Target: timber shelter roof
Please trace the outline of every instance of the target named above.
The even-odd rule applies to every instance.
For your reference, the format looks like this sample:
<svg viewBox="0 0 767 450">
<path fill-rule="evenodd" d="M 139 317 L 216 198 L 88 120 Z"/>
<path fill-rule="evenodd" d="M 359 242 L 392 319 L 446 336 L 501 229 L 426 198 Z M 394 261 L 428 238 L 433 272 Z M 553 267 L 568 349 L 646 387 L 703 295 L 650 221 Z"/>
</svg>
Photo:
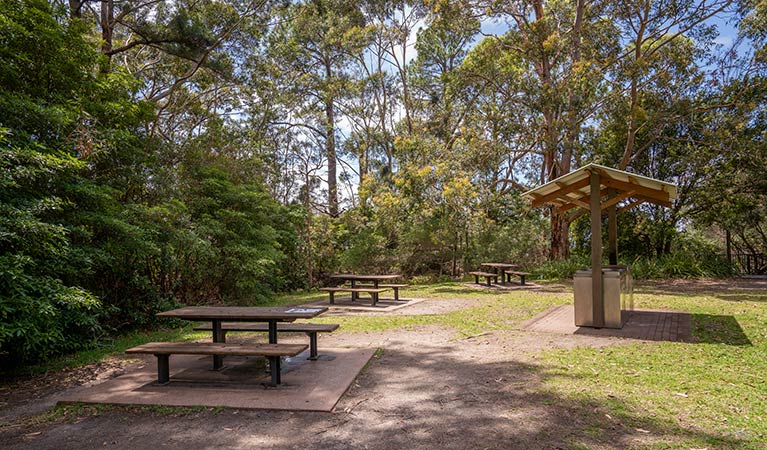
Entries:
<svg viewBox="0 0 767 450">
<path fill-rule="evenodd" d="M 576 170 L 538 187 L 521 195 L 531 201 L 532 207 L 539 207 L 547 204 L 551 204 L 558 208 L 561 213 L 579 207 L 590 211 L 590 176 L 592 172 L 598 173 L 602 199 L 600 206 L 601 211 L 620 202 L 627 201 L 624 205 L 618 207 L 617 212 L 619 213 L 647 202 L 667 207 L 671 207 L 673 200 L 677 198 L 677 187 L 670 183 L 599 165 L 593 162 Z"/>
</svg>

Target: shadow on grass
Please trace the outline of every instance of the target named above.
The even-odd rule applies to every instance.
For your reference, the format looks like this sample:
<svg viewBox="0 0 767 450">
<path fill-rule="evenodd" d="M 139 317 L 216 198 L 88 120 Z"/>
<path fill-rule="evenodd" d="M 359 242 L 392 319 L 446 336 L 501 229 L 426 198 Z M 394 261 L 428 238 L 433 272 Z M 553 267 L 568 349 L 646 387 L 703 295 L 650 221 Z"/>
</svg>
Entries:
<svg viewBox="0 0 767 450">
<path fill-rule="evenodd" d="M 716 298 L 724 301 L 733 302 L 763 302 L 767 303 L 767 294 L 763 293 L 756 294 L 752 293 L 740 292 L 742 293 L 733 293 L 729 294 L 718 293 L 713 296 Z"/>
<path fill-rule="evenodd" d="M 752 343 L 735 317 L 727 315 L 692 314 L 692 318 L 693 334 L 695 342 L 711 344 L 723 344 L 735 346 L 752 346 Z"/>
</svg>

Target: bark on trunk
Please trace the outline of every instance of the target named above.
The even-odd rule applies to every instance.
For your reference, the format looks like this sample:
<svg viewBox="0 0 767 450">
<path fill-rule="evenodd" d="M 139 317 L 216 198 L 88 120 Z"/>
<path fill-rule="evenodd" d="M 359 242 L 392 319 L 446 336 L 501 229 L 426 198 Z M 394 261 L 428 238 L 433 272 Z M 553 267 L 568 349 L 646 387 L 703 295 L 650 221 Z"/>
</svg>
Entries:
<svg viewBox="0 0 767 450">
<path fill-rule="evenodd" d="M 621 170 L 625 170 L 628 166 L 634 153 L 635 142 L 637 129 L 637 116 L 639 103 L 638 94 L 638 87 L 639 79 L 638 66 L 643 57 L 642 49 L 644 42 L 644 34 L 649 19 L 650 7 L 650 3 L 646 2 L 643 9 L 641 22 L 637 31 L 637 35 L 634 52 L 634 71 L 631 75 L 630 98 L 630 102 L 627 137 L 623 155 L 618 167 Z"/>
<path fill-rule="evenodd" d="M 75 18 L 82 18 L 82 7 L 85 0 L 69 0 L 70 17 Z"/>
<path fill-rule="evenodd" d="M 551 233 L 551 244 L 549 257 L 553 260 L 561 260 L 566 259 L 570 256 L 569 251 L 569 222 L 566 215 L 559 213 L 555 207 L 550 207 Z"/>
<path fill-rule="evenodd" d="M 112 43 L 114 16 L 114 5 L 113 0 L 101 0 L 100 19 L 100 23 L 102 35 L 102 53 L 108 55 L 111 51 L 113 47 Z"/>
<path fill-rule="evenodd" d="M 333 96 L 329 94 L 325 100 L 326 126 L 326 155 L 328 162 L 328 177 L 327 181 L 328 187 L 328 213 L 333 217 L 337 217 L 339 213 L 338 205 L 337 184 L 337 164 L 335 142 L 335 114 Z M 332 75 L 332 70 L 330 62 L 326 62 L 326 79 L 329 80 Z"/>
</svg>

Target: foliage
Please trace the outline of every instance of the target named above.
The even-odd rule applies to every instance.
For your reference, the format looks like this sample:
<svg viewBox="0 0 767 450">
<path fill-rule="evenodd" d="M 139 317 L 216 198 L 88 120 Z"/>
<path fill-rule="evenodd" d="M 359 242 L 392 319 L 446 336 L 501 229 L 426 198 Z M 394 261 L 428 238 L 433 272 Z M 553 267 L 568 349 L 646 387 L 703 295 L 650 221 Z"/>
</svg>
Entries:
<svg viewBox="0 0 767 450">
<path fill-rule="evenodd" d="M 531 210 L 519 194 L 593 160 L 675 183 L 680 194 L 670 209 L 646 204 L 619 215 L 619 254 L 641 277 L 730 275 L 731 269 L 719 258 L 722 242 L 701 242 L 695 229 L 727 230 L 735 252 L 764 253 L 767 210 L 764 192 L 765 142 L 764 1 L 740 2 L 738 11 L 729 11 L 730 0 L 686 0 L 670 8 L 654 3 L 421 1 L 208 1 L 65 2 L 0 0 L 0 177 L 0 251 L 3 297 L 3 353 L 11 338 L 27 358 L 44 357 L 83 346 L 99 332 L 154 325 L 156 311 L 187 303 L 263 304 L 275 291 L 315 287 L 335 271 L 398 272 L 420 279 L 457 278 L 487 260 L 517 261 L 540 277 L 566 277 L 586 261 L 591 237 L 588 220 L 558 209 Z M 726 49 L 717 35 L 716 23 L 733 15 L 747 38 Z M 31 331 L 42 327 L 52 332 L 35 341 Z"/>
<path fill-rule="evenodd" d="M 3 119 L 0 130 L 0 356 L 15 365 L 86 347 L 100 331 L 98 319 L 101 309 L 100 301 L 86 290 L 63 281 L 73 264 L 86 263 L 71 244 L 70 229 L 61 221 L 61 213 L 70 207 L 67 183 L 77 182 L 77 173 L 84 165 L 69 153 L 62 143 L 75 126 L 78 110 L 79 91 L 95 81 L 81 71 L 81 66 L 95 63 L 96 55 L 85 38 L 82 27 L 61 25 L 47 2 L 30 0 L 26 2 L 0 2 L 0 32 L 6 44 L 0 58 L 0 115 Z M 42 36 L 46 38 L 42 44 L 38 40 Z"/>
</svg>

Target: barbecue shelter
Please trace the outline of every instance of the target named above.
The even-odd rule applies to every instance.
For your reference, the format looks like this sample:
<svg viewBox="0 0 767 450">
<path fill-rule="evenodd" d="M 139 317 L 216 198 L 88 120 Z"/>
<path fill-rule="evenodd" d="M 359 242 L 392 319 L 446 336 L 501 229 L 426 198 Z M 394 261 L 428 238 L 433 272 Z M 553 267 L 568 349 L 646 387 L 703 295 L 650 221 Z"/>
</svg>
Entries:
<svg viewBox="0 0 767 450">
<path fill-rule="evenodd" d="M 590 326 L 600 328 L 605 326 L 605 275 L 602 263 L 603 251 L 602 238 L 602 216 L 607 215 L 609 267 L 617 267 L 617 214 L 635 207 L 643 203 L 651 203 L 671 208 L 672 202 L 677 196 L 677 188 L 673 184 L 592 163 L 522 194 L 531 202 L 533 208 L 549 205 L 561 213 L 580 208 L 575 217 L 590 212 L 591 224 L 591 261 L 590 282 Z M 576 325 L 578 325 L 578 308 L 579 296 L 576 284 Z M 608 309 L 612 307 L 612 290 L 608 299 Z M 619 321 L 620 325 L 607 325 L 619 328 L 623 325 Z M 607 273 L 608 278 L 617 274 Z"/>
</svg>

